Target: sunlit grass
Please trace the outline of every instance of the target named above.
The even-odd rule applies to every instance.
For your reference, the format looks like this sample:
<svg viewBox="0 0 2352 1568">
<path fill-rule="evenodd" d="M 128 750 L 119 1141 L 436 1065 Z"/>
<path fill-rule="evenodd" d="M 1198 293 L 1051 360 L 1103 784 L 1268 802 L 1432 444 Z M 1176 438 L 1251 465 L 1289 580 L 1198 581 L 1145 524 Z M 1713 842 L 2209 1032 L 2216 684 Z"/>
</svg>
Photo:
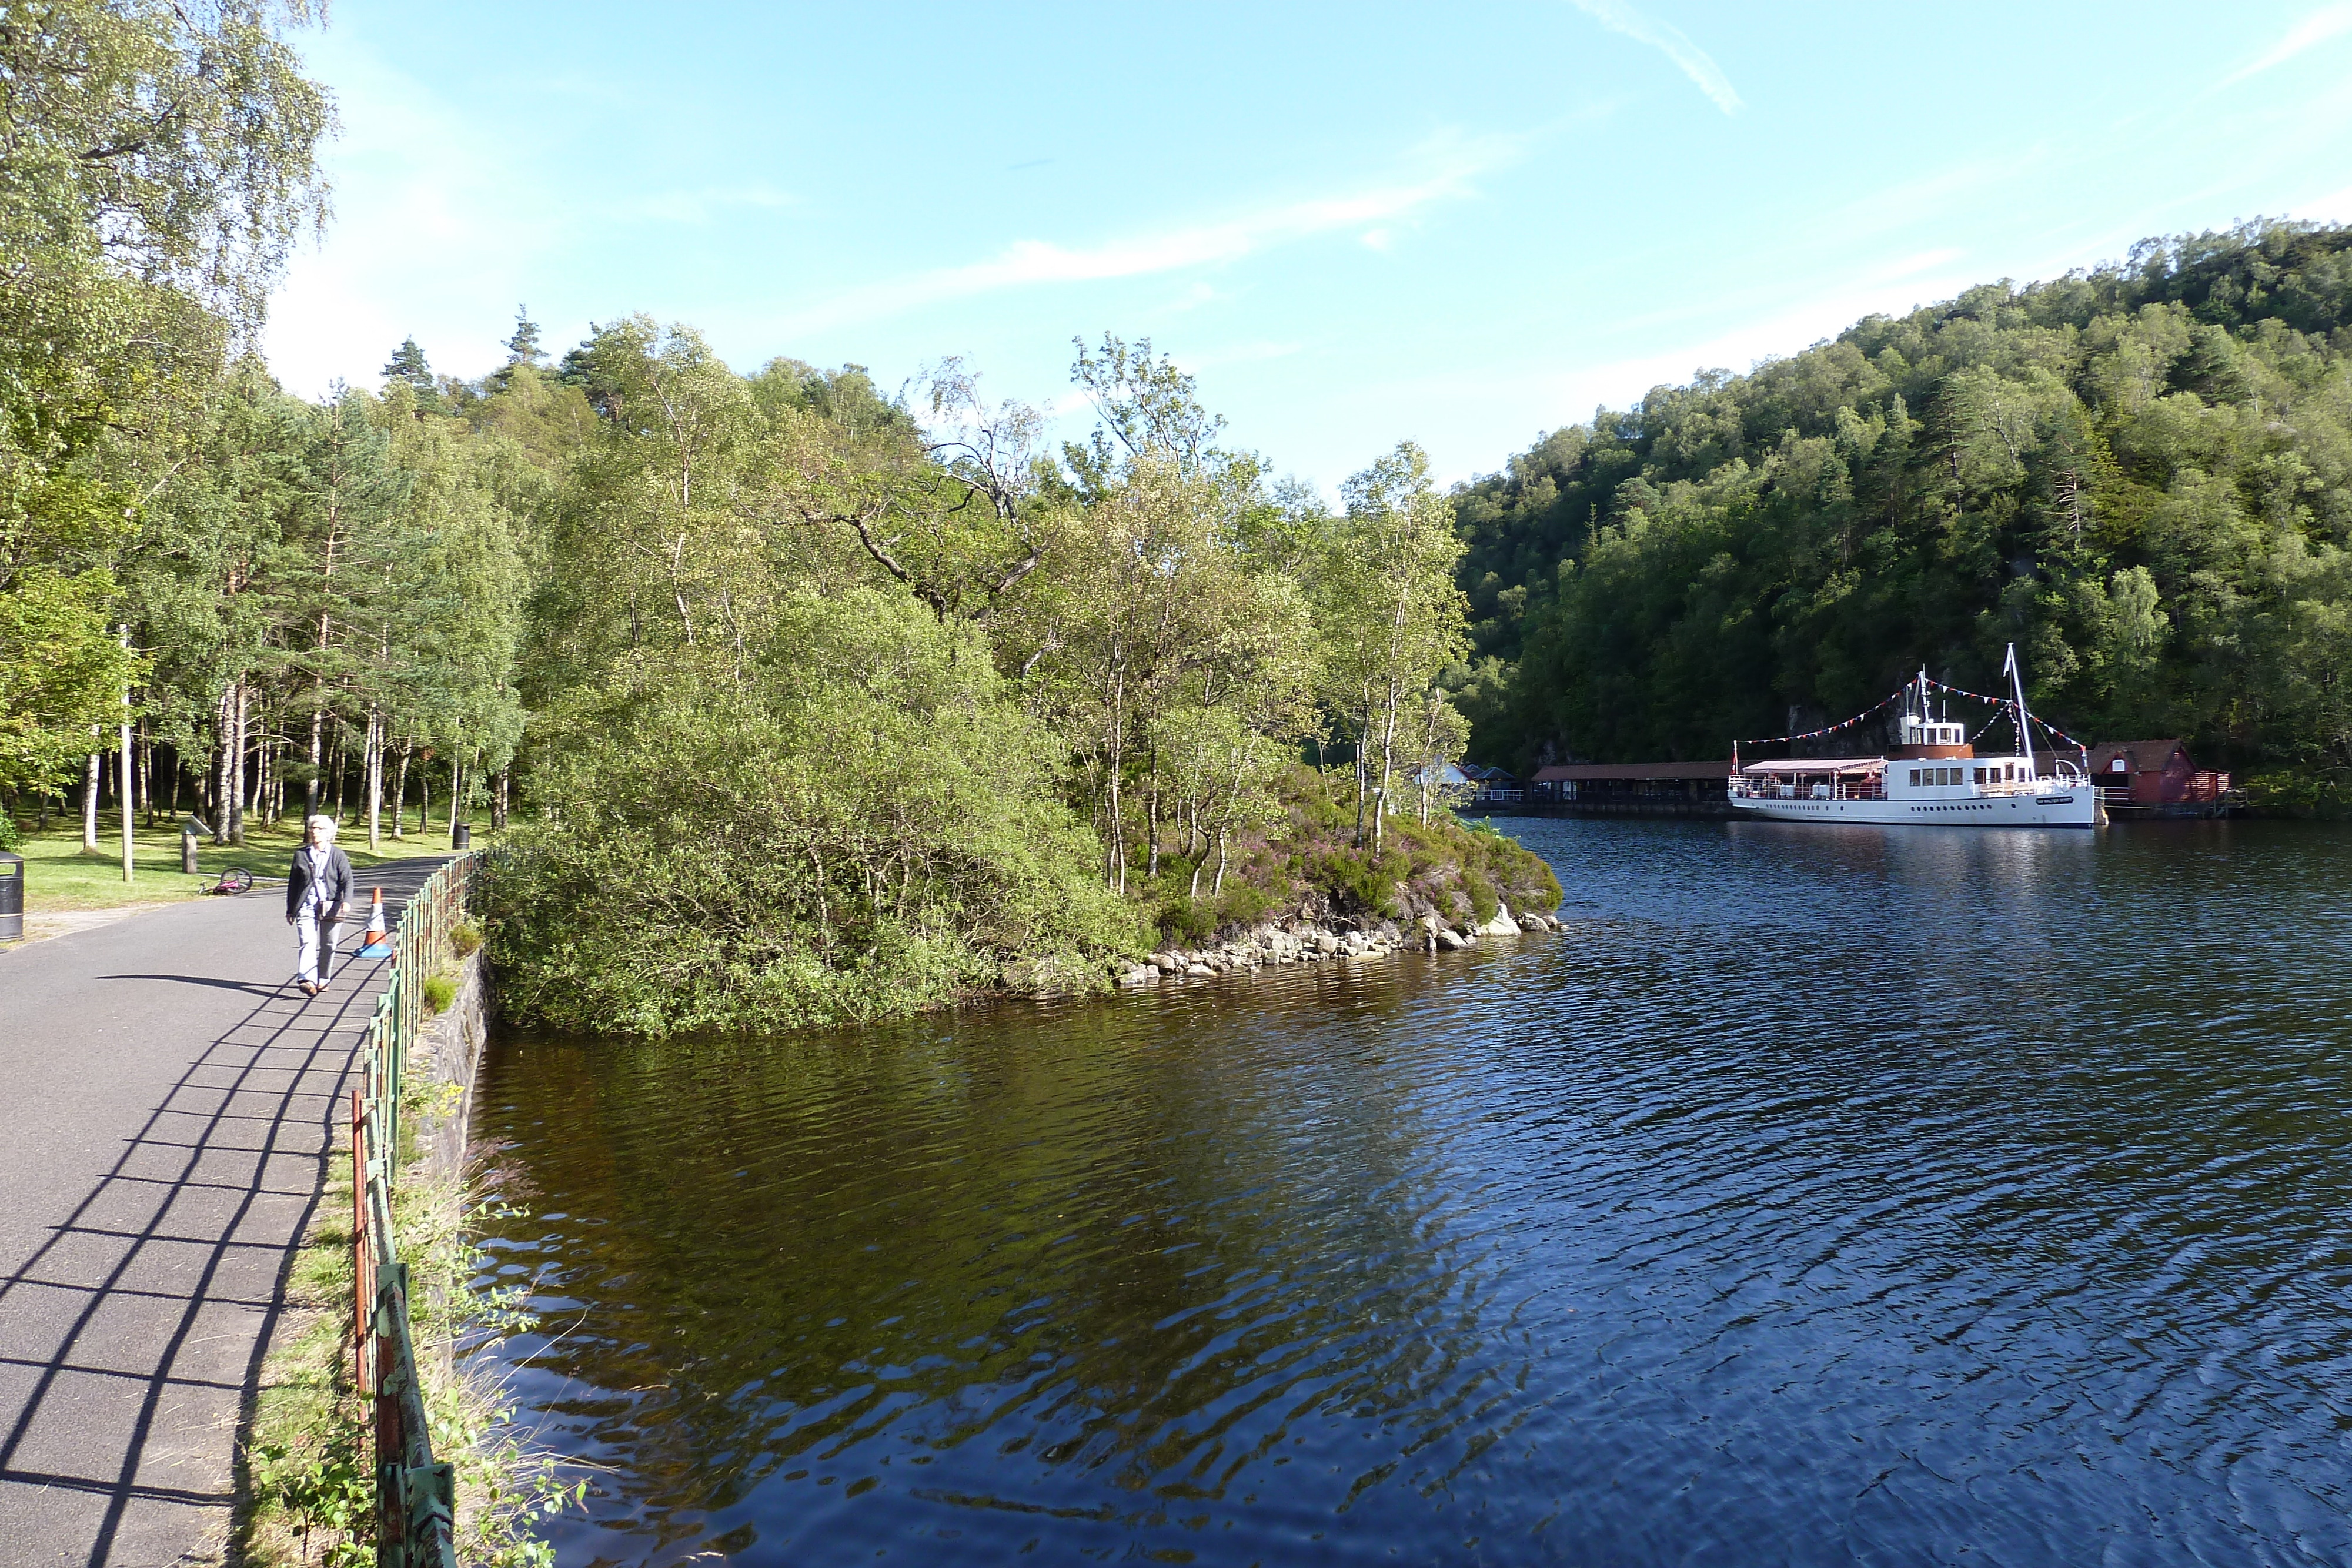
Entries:
<svg viewBox="0 0 2352 1568">
<path fill-rule="evenodd" d="M 26 832 L 19 851 L 26 858 L 25 909 L 27 915 L 91 910 L 176 900 L 199 895 L 211 877 L 230 867 L 244 867 L 259 879 L 282 879 L 300 838 L 299 817 L 288 817 L 275 830 L 249 826 L 246 846 L 216 845 L 199 840 L 199 875 L 182 873 L 180 835 L 173 824 L 138 829 L 134 834 L 134 880 L 126 883 L 121 870 L 120 817 L 109 812 L 101 818 L 99 852 L 84 850 L 79 816 L 53 822 L 45 833 Z M 338 841 L 356 868 L 449 851 L 446 819 L 432 831 L 396 841 L 385 832 L 377 853 L 368 852 L 364 823 L 346 823 Z M 489 835 L 478 824 L 473 841 L 483 844 Z"/>
</svg>

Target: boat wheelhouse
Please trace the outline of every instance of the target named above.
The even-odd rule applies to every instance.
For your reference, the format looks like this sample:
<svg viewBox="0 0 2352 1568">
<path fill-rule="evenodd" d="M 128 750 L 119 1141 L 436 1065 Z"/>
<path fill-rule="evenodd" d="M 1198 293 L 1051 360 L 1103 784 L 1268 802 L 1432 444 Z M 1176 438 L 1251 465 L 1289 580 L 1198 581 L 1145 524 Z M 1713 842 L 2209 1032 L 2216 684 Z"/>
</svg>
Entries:
<svg viewBox="0 0 2352 1568">
<path fill-rule="evenodd" d="M 1955 690 L 1930 680 L 1925 671 L 1887 702 L 1902 701 L 1898 744 L 1885 756 L 1781 759 L 1738 764 L 1727 786 L 1734 810 L 1770 820 L 2005 827 L 2092 827 L 2105 819 L 2086 768 L 2057 758 L 2046 772 L 2038 765 L 2029 738 L 2032 725 L 2012 646 L 2005 671 L 2013 679 L 2011 699 L 1978 698 L 2011 712 L 2015 749 L 2004 754 L 1979 756 L 1963 725 L 1950 720 L 1937 694 Z M 1855 726 L 1871 716 L 1866 712 L 1816 737 Z"/>
</svg>

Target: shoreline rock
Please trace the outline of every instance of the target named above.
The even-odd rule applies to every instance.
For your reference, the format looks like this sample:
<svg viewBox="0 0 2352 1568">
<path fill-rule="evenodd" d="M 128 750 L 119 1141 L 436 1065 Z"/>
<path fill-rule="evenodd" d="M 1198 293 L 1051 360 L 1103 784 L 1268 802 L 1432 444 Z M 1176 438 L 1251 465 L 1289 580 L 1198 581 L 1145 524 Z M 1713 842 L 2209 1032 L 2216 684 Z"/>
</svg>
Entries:
<svg viewBox="0 0 2352 1568">
<path fill-rule="evenodd" d="M 1223 975 L 1303 964 L 1370 960 L 1411 949 L 1433 953 L 1474 946 L 1483 938 L 1558 932 L 1565 928 L 1556 915 L 1531 912 L 1516 915 L 1501 904 L 1487 922 L 1465 921 L 1458 929 L 1428 914 L 1402 925 L 1397 922 L 1323 924 L 1298 918 L 1263 922 L 1243 929 L 1226 940 L 1195 948 L 1167 948 L 1152 953 L 1116 976 L 1120 988 L 1215 977 Z"/>
</svg>

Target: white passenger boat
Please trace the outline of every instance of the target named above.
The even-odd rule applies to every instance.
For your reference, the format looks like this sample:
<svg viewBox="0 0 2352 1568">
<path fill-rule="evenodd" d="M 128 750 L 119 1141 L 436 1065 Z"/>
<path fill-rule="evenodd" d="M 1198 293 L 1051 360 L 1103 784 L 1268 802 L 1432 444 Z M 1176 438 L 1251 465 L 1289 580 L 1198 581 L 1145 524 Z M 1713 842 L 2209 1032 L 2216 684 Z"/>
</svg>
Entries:
<svg viewBox="0 0 2352 1568">
<path fill-rule="evenodd" d="M 1890 701 L 1901 700 L 1900 744 L 1883 757 L 1790 759 L 1737 765 L 1728 783 L 1729 803 L 1739 812 L 1776 821 L 2007 827 L 2093 827 L 2105 818 L 2086 767 L 2054 757 L 2048 773 L 2040 770 L 2029 738 L 2032 727 L 2012 645 L 2004 671 L 2012 680 L 2013 697 L 1998 705 L 2011 711 L 2014 749 L 2006 755 L 1978 756 L 1962 724 L 1950 721 L 1935 700 L 1938 687 L 1924 671 Z M 1817 735 L 1856 725 L 1865 715 Z"/>
</svg>

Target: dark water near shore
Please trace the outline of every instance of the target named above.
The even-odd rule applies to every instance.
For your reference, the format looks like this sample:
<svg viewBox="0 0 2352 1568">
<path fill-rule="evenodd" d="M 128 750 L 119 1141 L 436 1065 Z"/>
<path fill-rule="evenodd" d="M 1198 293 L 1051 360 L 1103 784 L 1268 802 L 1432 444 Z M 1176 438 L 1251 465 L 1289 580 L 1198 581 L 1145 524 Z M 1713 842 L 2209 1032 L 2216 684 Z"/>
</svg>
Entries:
<svg viewBox="0 0 2352 1568">
<path fill-rule="evenodd" d="M 589 1512 L 553 1530 L 562 1563 L 1062 1562 L 2067 1564 L 2352 1563 L 2352 831 L 2267 822 L 2148 825 L 2095 833 L 1533 820 L 1511 824 L 1559 870 L 1570 934 L 1348 968 L 1320 966 L 1053 1009 L 1006 1009 L 884 1030 L 715 1045 L 504 1042 L 487 1067 L 477 1132 L 501 1140 L 537 1192 L 489 1237 L 485 1281 L 534 1281 L 545 1329 L 497 1353 L 546 1444 L 599 1463 Z"/>
</svg>

